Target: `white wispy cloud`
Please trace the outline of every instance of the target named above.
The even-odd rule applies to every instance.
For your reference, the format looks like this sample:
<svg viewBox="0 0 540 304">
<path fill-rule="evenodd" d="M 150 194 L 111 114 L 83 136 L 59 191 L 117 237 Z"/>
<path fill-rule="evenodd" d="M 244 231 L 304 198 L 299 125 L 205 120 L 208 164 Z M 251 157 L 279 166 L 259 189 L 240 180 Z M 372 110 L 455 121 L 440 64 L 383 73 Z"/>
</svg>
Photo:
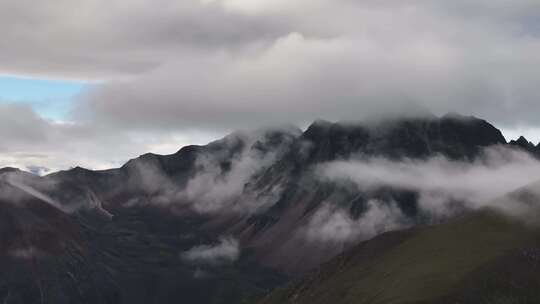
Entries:
<svg viewBox="0 0 540 304">
<path fill-rule="evenodd" d="M 529 154 L 511 148 L 495 146 L 486 149 L 482 157 L 473 162 L 455 161 L 439 156 L 432 157 L 428 159 L 414 159 L 392 160 L 378 157 L 328 162 L 318 166 L 316 172 L 322 180 L 338 183 L 352 183 L 359 191 L 364 193 L 385 187 L 401 190 L 410 190 L 419 193 L 418 204 L 419 212 L 427 215 L 435 222 L 452 216 L 459 212 L 489 207 L 523 219 L 531 212 L 540 208 L 536 202 L 524 201 L 508 194 L 526 186 L 530 186 L 525 194 L 534 194 L 537 200 L 540 196 L 540 191 L 536 182 L 540 181 L 540 162 Z M 366 211 L 357 219 L 352 217 L 349 211 L 329 202 L 312 214 L 304 232 L 306 237 L 311 240 L 344 242 L 367 239 L 386 231 L 409 227 L 412 223 L 393 202 L 369 200 Z"/>
<path fill-rule="evenodd" d="M 208 264 L 212 265 L 233 262 L 237 260 L 240 254 L 239 242 L 235 239 L 230 237 L 221 237 L 218 244 L 196 246 L 182 253 L 181 256 L 184 260 L 198 264 Z"/>
</svg>

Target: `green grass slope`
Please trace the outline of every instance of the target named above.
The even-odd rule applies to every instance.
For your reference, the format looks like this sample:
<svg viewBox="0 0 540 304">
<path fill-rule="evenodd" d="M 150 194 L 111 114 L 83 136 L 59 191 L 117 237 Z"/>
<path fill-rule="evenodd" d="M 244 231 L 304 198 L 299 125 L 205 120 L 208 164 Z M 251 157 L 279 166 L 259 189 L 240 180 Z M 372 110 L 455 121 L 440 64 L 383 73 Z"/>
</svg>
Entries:
<svg viewBox="0 0 540 304">
<path fill-rule="evenodd" d="M 505 217 L 492 211 L 485 210 L 436 226 L 416 228 L 405 231 L 388 233 L 361 244 L 352 250 L 336 258 L 309 277 L 286 288 L 273 292 L 260 302 L 261 304 L 310 303 L 338 304 L 353 303 L 391 304 L 406 303 L 540 303 L 540 237 L 539 229 Z"/>
</svg>

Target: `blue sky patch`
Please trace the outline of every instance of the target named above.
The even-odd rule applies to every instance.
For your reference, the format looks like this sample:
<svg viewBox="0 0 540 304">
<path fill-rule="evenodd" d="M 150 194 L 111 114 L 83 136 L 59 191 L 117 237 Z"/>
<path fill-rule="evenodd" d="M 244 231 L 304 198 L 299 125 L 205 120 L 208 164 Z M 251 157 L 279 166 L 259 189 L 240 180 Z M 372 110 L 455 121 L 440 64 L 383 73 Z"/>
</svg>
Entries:
<svg viewBox="0 0 540 304">
<path fill-rule="evenodd" d="M 10 77 L 0 77 L 0 102 L 23 103 L 30 104 L 36 111 L 40 115 L 46 118 L 58 120 L 64 119 L 69 111 L 73 99 L 87 84 L 79 82 L 50 80 Z"/>
</svg>

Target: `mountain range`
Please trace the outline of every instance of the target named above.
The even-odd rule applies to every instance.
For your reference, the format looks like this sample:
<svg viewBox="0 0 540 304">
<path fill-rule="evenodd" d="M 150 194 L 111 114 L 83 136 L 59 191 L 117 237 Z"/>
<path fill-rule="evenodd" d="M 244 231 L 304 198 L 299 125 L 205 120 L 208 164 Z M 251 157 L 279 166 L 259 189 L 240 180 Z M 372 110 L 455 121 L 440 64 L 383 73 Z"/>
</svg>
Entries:
<svg viewBox="0 0 540 304">
<path fill-rule="evenodd" d="M 145 154 L 116 169 L 94 171 L 78 167 L 40 177 L 14 168 L 0 169 L 0 301 L 6 303 L 377 303 L 537 303 L 540 278 L 537 274 L 540 236 L 531 218 L 537 198 L 534 172 L 540 155 L 540 148 L 524 138 L 508 142 L 499 130 L 485 120 L 456 114 L 440 117 L 407 118 L 368 122 L 332 122 L 317 120 L 305 130 L 289 126 L 234 133 L 203 146 L 187 146 L 170 155 Z"/>
</svg>

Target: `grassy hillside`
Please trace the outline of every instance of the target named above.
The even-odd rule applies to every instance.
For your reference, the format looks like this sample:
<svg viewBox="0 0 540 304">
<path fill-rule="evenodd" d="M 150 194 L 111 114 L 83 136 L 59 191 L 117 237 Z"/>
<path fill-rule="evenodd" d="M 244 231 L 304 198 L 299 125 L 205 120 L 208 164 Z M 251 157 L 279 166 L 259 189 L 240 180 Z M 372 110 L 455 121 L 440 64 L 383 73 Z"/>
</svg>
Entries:
<svg viewBox="0 0 540 304">
<path fill-rule="evenodd" d="M 314 304 L 321 303 L 343 304 L 350 303 L 396 304 L 401 303 L 540 303 L 540 265 L 538 255 L 540 246 L 538 228 L 527 226 L 490 211 L 483 211 L 437 226 L 417 228 L 406 231 L 388 233 L 360 245 L 323 266 L 320 271 L 286 289 L 276 291 L 260 302 L 261 304 L 306 303 Z"/>
</svg>

